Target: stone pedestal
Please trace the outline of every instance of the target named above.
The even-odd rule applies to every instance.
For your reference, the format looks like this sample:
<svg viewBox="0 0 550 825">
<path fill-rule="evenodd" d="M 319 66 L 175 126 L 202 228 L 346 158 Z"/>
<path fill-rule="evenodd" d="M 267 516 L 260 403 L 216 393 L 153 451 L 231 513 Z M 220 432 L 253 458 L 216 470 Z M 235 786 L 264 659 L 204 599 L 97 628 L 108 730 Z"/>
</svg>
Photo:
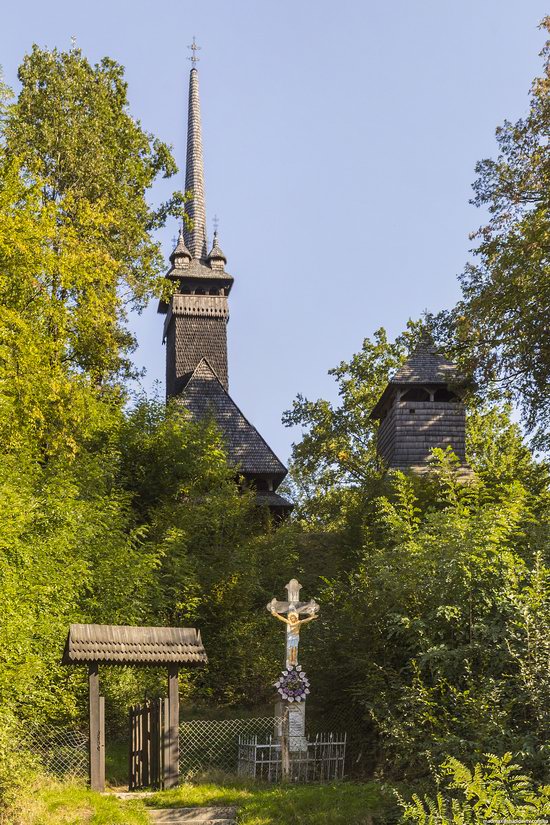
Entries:
<svg viewBox="0 0 550 825">
<path fill-rule="evenodd" d="M 289 748 L 290 752 L 298 752 L 307 751 L 307 739 L 305 733 L 305 701 L 299 702 L 289 702 L 282 700 L 278 700 L 275 705 L 275 715 L 277 720 L 275 727 L 275 736 L 278 741 L 283 735 L 283 722 L 286 713 L 288 720 L 288 726 Z"/>
</svg>

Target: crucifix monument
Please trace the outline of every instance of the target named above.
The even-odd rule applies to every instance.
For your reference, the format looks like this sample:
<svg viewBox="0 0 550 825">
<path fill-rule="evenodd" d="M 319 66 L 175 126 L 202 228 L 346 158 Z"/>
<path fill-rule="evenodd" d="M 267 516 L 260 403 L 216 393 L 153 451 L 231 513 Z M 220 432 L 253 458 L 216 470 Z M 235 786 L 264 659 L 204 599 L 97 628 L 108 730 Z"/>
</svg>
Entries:
<svg viewBox="0 0 550 825">
<path fill-rule="evenodd" d="M 286 586 L 288 601 L 278 601 L 275 597 L 267 604 L 267 610 L 276 618 L 286 624 L 285 666 L 276 684 L 280 697 L 276 704 L 275 715 L 280 720 L 286 717 L 288 721 L 288 735 L 290 742 L 290 749 L 295 751 L 307 749 L 307 741 L 305 737 L 305 700 L 309 690 L 309 683 L 298 661 L 299 634 L 301 626 L 317 618 L 319 614 L 319 606 L 313 599 L 306 602 L 300 602 L 301 585 L 296 579 L 292 579 Z M 277 736 L 282 737 L 282 721 L 277 724 Z"/>
</svg>

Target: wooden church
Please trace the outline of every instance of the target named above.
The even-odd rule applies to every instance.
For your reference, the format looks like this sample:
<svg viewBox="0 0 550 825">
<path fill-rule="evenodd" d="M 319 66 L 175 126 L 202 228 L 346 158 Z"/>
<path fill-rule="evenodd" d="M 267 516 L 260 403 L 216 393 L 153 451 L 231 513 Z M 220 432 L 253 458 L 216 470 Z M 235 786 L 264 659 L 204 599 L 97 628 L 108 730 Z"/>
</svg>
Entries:
<svg viewBox="0 0 550 825">
<path fill-rule="evenodd" d="M 227 339 L 227 324 L 229 320 L 229 296 L 234 279 L 226 270 L 227 260 L 219 245 L 216 232 L 210 247 L 207 237 L 205 195 L 198 71 L 194 62 L 190 73 L 185 190 L 193 193 L 193 198 L 185 205 L 189 222 L 180 231 L 178 242 L 170 257 L 170 268 L 165 276 L 175 284 L 175 291 L 168 303 L 160 301 L 159 312 L 165 315 L 163 341 L 166 345 L 166 384 L 167 398 L 174 398 L 196 419 L 212 414 L 224 438 L 229 460 L 238 470 L 240 476 L 256 490 L 258 502 L 267 506 L 277 516 L 283 516 L 291 510 L 292 504 L 276 492 L 287 473 L 286 468 L 253 425 L 247 419 L 229 393 L 229 377 Z"/>
<path fill-rule="evenodd" d="M 288 514 L 293 505 L 276 491 L 287 474 L 287 469 L 243 413 L 229 393 L 229 372 L 227 342 L 227 326 L 229 319 L 229 298 L 234 278 L 226 269 L 227 261 L 215 231 L 212 246 L 208 242 L 207 231 L 198 72 L 194 53 L 189 85 L 188 122 L 185 189 L 193 193 L 193 198 L 186 205 L 187 222 L 180 231 L 178 241 L 170 257 L 170 267 L 166 276 L 176 287 L 169 303 L 160 302 L 159 312 L 165 315 L 163 341 L 166 345 L 166 398 L 175 398 L 195 418 L 213 415 L 224 437 L 230 462 L 236 466 L 241 477 L 256 490 L 258 501 L 264 503 L 278 516 Z M 465 407 L 463 399 L 464 386 L 456 367 L 435 350 L 431 342 L 425 340 L 391 379 L 371 413 L 371 418 L 380 421 L 377 446 L 380 458 L 388 468 L 417 471 L 427 470 L 431 449 L 452 447 L 467 473 L 465 462 Z"/>
</svg>

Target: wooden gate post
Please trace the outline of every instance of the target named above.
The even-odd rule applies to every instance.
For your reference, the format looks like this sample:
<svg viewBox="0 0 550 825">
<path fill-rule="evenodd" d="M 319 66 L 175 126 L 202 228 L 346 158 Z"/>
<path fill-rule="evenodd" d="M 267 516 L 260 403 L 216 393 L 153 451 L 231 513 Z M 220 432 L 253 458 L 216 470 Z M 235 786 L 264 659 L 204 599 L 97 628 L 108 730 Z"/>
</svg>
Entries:
<svg viewBox="0 0 550 825">
<path fill-rule="evenodd" d="M 105 789 L 105 698 L 102 696 L 99 697 L 99 777 L 99 790 L 104 791 Z"/>
<path fill-rule="evenodd" d="M 153 699 L 150 703 L 151 712 L 150 719 L 150 780 L 151 786 L 155 789 L 159 789 L 161 756 L 160 752 L 161 746 L 159 718 L 160 699 Z"/>
<path fill-rule="evenodd" d="M 89 688 L 89 773 L 90 789 L 97 791 L 104 791 L 105 785 L 104 718 L 104 705 L 99 693 L 99 669 L 97 663 L 91 663 L 88 668 Z"/>
<path fill-rule="evenodd" d="M 130 706 L 128 717 L 129 723 L 129 740 L 128 761 L 129 791 L 132 791 L 135 787 L 134 764 L 135 759 L 134 755 L 135 745 L 134 720 L 134 706 Z"/>
<path fill-rule="evenodd" d="M 168 706 L 169 722 L 168 764 L 165 767 L 165 787 L 170 788 L 178 785 L 179 777 L 179 700 L 178 677 L 179 669 L 177 665 L 170 665 L 168 669 Z"/>
<path fill-rule="evenodd" d="M 161 760 L 162 764 L 161 777 L 162 789 L 166 789 L 169 774 L 170 758 L 170 736 L 169 713 L 169 702 L 168 698 L 164 698 L 160 700 L 161 702 L 162 733 L 161 736 L 162 758 Z"/>
</svg>

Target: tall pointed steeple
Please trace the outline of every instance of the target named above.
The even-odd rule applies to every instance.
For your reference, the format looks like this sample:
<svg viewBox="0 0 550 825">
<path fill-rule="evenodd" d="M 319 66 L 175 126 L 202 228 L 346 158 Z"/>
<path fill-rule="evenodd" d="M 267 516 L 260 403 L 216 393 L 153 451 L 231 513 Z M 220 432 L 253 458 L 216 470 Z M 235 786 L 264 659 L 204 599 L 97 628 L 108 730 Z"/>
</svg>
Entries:
<svg viewBox="0 0 550 825">
<path fill-rule="evenodd" d="M 191 192 L 192 198 L 186 205 L 185 210 L 192 223 L 192 229 L 185 227 L 184 232 L 186 246 L 191 253 L 193 259 L 206 259 L 208 251 L 206 228 L 206 215 L 204 181 L 200 102 L 198 72 L 194 64 L 190 72 L 189 91 L 187 144 L 185 190 Z"/>
<path fill-rule="evenodd" d="M 245 417 L 229 394 L 227 327 L 229 316 L 229 296 L 234 279 L 226 270 L 226 258 L 219 244 L 217 226 L 210 251 L 207 241 L 199 90 L 196 52 L 199 48 L 193 39 L 189 92 L 187 158 L 185 186 L 193 198 L 186 206 L 186 213 L 192 222 L 191 230 L 185 224 L 170 258 L 170 268 L 166 274 L 173 287 L 172 296 L 159 302 L 159 312 L 166 315 L 162 340 L 166 343 L 166 398 L 172 398 L 194 418 L 198 420 L 213 416 L 224 439 L 229 460 L 238 471 L 239 477 L 255 487 L 260 501 L 280 517 L 290 511 L 291 504 L 275 491 L 288 472 L 256 429 Z"/>
</svg>

